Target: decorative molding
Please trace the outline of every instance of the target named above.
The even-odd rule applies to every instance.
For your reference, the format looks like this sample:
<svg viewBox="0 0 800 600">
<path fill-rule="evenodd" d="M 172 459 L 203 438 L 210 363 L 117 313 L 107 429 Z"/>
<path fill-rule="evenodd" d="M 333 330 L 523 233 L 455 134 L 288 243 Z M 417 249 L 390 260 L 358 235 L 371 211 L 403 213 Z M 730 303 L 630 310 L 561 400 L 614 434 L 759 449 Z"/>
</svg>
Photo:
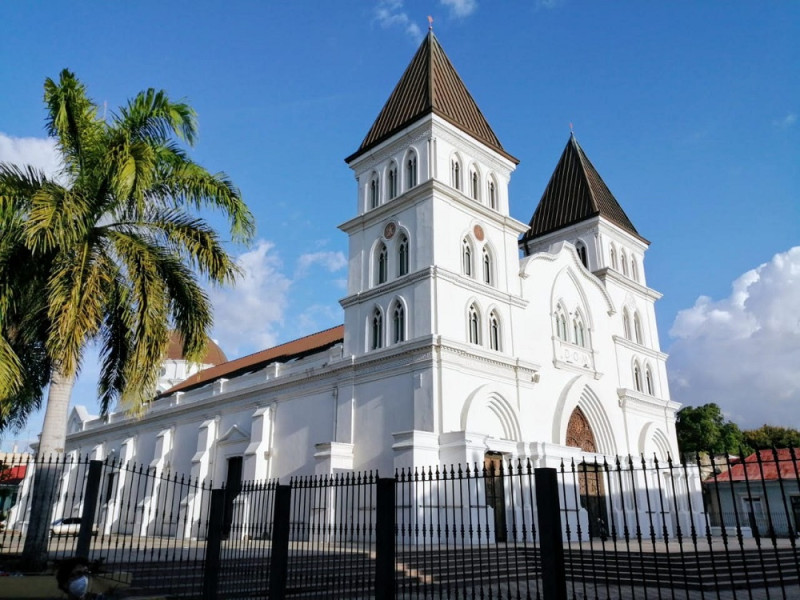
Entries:
<svg viewBox="0 0 800 600">
<path fill-rule="evenodd" d="M 666 361 L 669 355 L 665 353 L 655 350 L 641 344 L 639 344 L 632 340 L 628 340 L 627 338 L 615 334 L 611 336 L 615 343 L 639 354 L 644 355 L 654 360 Z"/>
</svg>

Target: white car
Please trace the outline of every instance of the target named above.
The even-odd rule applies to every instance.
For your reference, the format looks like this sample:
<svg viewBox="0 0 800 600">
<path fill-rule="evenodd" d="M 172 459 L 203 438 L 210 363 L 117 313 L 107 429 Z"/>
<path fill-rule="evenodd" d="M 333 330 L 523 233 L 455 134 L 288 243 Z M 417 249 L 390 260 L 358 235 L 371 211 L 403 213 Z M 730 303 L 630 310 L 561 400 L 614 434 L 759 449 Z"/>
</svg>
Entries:
<svg viewBox="0 0 800 600">
<path fill-rule="evenodd" d="M 69 517 L 65 518 L 59 519 L 52 523 L 50 530 L 51 537 L 72 536 L 78 536 L 80 531 L 81 519 L 80 517 Z M 92 536 L 98 536 L 98 530 L 95 524 L 92 529 Z"/>
</svg>

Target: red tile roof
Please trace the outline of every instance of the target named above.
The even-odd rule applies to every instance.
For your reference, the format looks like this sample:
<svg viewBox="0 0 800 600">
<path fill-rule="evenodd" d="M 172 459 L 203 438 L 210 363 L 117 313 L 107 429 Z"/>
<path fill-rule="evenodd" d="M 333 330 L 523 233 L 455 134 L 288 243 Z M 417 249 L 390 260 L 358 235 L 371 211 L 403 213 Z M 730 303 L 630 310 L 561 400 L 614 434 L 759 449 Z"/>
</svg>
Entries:
<svg viewBox="0 0 800 600">
<path fill-rule="evenodd" d="M 761 450 L 746 457 L 743 462 L 732 465 L 730 469 L 718 475 L 711 477 L 708 481 L 722 482 L 733 481 L 769 481 L 781 479 L 795 480 L 800 478 L 800 448 L 793 449 Z"/>
<path fill-rule="evenodd" d="M 184 391 L 205 385 L 221 378 L 226 378 L 257 370 L 273 362 L 279 361 L 284 362 L 293 358 L 297 358 L 321 351 L 343 341 L 344 337 L 344 325 L 335 327 L 233 360 L 221 364 L 201 371 L 162 393 L 157 397 L 163 397 L 179 391 Z"/>
<path fill-rule="evenodd" d="M 0 483 L 8 485 L 15 485 L 21 482 L 25 477 L 27 470 L 27 465 L 17 465 L 0 471 Z"/>
<path fill-rule="evenodd" d="M 431 30 L 425 38 L 357 151 L 344 160 L 348 163 L 419 119 L 431 113 L 437 115 L 515 163 L 520 162 L 506 152 Z"/>
</svg>

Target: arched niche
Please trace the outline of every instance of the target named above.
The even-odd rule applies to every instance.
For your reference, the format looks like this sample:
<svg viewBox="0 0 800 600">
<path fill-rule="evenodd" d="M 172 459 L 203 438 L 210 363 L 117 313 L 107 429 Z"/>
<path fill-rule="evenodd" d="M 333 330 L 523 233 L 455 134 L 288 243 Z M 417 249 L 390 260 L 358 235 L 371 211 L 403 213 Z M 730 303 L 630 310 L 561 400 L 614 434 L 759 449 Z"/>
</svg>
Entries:
<svg viewBox="0 0 800 600">
<path fill-rule="evenodd" d="M 593 453 L 597 452 L 597 446 L 593 432 L 588 420 L 580 407 L 576 407 L 573 411 L 568 422 L 566 434 L 566 445 L 569 446 L 579 448 L 584 451 Z"/>
</svg>

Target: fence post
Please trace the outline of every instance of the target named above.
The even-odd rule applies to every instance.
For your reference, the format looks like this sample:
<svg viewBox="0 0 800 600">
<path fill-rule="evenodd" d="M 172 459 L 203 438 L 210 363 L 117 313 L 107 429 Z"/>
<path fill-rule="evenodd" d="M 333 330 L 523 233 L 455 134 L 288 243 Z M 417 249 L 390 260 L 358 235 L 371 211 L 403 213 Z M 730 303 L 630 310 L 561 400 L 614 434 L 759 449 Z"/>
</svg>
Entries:
<svg viewBox="0 0 800 600">
<path fill-rule="evenodd" d="M 90 460 L 85 491 L 80 525 L 75 555 L 82 558 L 88 559 L 94 523 L 95 514 L 101 482 L 103 466 L 103 462 L 99 460 Z"/>
<path fill-rule="evenodd" d="M 206 548 L 203 572 L 203 599 L 210 600 L 217 598 L 220 562 L 220 556 L 223 521 L 224 517 L 225 489 L 212 489 L 211 494 L 208 527 L 206 539 Z"/>
<path fill-rule="evenodd" d="M 377 482 L 376 495 L 376 553 L 375 596 L 377 600 L 393 600 L 395 591 L 395 550 L 396 494 L 395 490 L 396 482 L 394 478 L 379 478 Z"/>
<path fill-rule="evenodd" d="M 288 552 L 290 528 L 291 485 L 277 485 L 275 491 L 272 537 L 272 549 L 270 565 L 269 592 L 269 598 L 284 598 L 288 574 Z"/>
<path fill-rule="evenodd" d="M 535 485 L 540 541 L 540 550 L 543 585 L 543 600 L 566 600 L 566 577 L 558 487 L 557 472 L 556 468 L 535 468 Z"/>
</svg>

